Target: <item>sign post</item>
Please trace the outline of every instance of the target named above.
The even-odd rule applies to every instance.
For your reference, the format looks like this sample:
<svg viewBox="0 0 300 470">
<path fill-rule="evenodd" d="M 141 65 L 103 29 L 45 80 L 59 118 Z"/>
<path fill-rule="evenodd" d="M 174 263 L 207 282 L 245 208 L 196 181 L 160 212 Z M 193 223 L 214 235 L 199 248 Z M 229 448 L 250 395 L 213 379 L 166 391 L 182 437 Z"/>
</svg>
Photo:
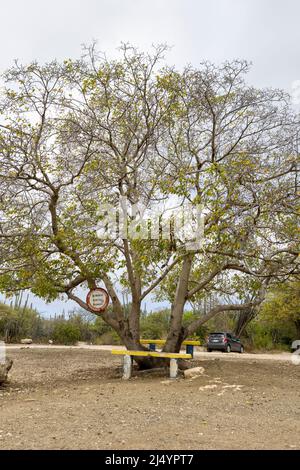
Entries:
<svg viewBox="0 0 300 470">
<path fill-rule="evenodd" d="M 88 294 L 87 295 L 86 302 L 88 306 L 93 312 L 98 313 L 104 312 L 109 303 L 109 296 L 106 290 L 101 288 L 95 288 L 91 290 L 90 290 Z"/>
</svg>

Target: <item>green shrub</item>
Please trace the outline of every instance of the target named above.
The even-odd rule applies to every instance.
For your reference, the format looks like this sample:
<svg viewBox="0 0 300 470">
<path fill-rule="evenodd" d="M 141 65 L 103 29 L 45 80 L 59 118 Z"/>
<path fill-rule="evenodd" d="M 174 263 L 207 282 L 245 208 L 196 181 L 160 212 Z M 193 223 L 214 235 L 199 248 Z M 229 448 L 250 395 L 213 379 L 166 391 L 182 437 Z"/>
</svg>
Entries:
<svg viewBox="0 0 300 470">
<path fill-rule="evenodd" d="M 283 349 L 283 346 L 281 342 L 281 338 L 279 332 L 273 328 L 272 329 L 268 323 L 262 322 L 256 319 L 249 324 L 247 328 L 247 334 L 246 338 L 244 342 L 249 348 L 257 350 L 266 350 Z"/>
<path fill-rule="evenodd" d="M 117 333 L 115 331 L 111 330 L 110 332 L 107 332 L 98 337 L 94 340 L 94 344 L 101 345 L 118 345 L 122 344 L 121 340 Z"/>
<path fill-rule="evenodd" d="M 154 312 L 147 314 L 143 314 L 141 317 L 141 325 L 140 323 L 141 336 L 142 338 L 153 339 L 158 339 L 165 338 L 167 335 L 169 326 L 170 318 L 170 311 L 166 309 L 160 311 Z"/>
<path fill-rule="evenodd" d="M 183 317 L 183 326 L 186 327 L 194 321 L 198 319 L 199 318 L 195 313 L 190 311 L 185 311 Z M 199 327 L 196 331 L 193 336 L 194 337 L 203 341 L 204 341 L 208 333 L 208 328 L 207 324 L 204 324 Z"/>
<path fill-rule="evenodd" d="M 94 336 L 93 329 L 93 325 L 89 319 L 85 318 L 85 315 L 80 313 L 75 312 L 70 315 L 68 322 L 78 327 L 80 331 L 80 340 L 83 341 L 87 342 L 91 342 Z"/>
<path fill-rule="evenodd" d="M 95 336 L 99 337 L 100 336 L 106 333 L 112 333 L 114 330 L 106 323 L 104 321 L 100 316 L 97 316 L 92 326 L 91 325 L 91 329 Z"/>
<path fill-rule="evenodd" d="M 81 339 L 81 334 L 79 326 L 73 323 L 65 321 L 61 321 L 56 323 L 53 330 L 52 337 L 55 343 L 67 345 L 73 345 Z"/>
</svg>

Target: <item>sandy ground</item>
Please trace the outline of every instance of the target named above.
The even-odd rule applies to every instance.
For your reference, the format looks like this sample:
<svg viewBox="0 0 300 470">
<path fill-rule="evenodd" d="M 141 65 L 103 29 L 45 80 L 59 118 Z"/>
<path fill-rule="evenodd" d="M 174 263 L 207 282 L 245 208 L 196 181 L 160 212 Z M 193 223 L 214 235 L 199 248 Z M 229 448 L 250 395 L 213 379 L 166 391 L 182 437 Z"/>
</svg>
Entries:
<svg viewBox="0 0 300 470">
<path fill-rule="evenodd" d="M 44 348 L 32 347 L 8 347 L 8 354 L 14 361 L 9 384 L 0 390 L 0 449 L 211 449 L 300 449 L 300 367 L 290 363 L 290 355 L 270 355 L 267 361 L 258 357 L 263 355 L 248 355 L 213 353 L 198 353 L 192 363 L 206 368 L 202 376 L 192 380 L 180 378 L 172 381 L 168 379 L 167 371 L 144 373 L 136 371 L 130 381 L 121 381 L 121 358 L 112 356 L 104 347 L 62 348 L 53 347 Z"/>
<path fill-rule="evenodd" d="M 50 345 L 36 344 L 28 345 L 16 344 L 12 344 L 6 345 L 6 350 L 34 349 L 50 349 L 71 350 L 85 349 L 89 350 L 106 351 L 111 351 L 111 349 L 115 349 L 124 350 L 126 347 L 115 345 L 116 346 L 106 345 L 90 345 L 83 343 L 78 346 Z M 235 353 L 225 354 L 227 355 L 223 357 L 227 360 L 233 358 L 236 360 L 251 360 L 255 357 L 255 360 L 272 360 L 286 361 L 291 362 L 291 353 L 283 352 L 273 352 L 271 353 L 243 353 L 242 355 L 238 355 Z M 195 347 L 195 352 L 194 354 L 195 358 L 201 358 L 205 357 L 210 358 L 220 358 L 220 355 L 224 355 L 220 352 L 216 351 L 208 353 L 205 348 L 201 347 Z"/>
</svg>

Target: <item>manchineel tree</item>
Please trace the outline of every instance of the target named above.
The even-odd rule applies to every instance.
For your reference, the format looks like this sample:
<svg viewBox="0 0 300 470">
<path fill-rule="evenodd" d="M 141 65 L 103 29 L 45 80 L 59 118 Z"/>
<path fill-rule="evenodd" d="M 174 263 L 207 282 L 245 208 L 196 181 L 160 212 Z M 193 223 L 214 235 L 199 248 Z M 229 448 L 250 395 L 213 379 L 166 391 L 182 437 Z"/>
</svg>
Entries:
<svg viewBox="0 0 300 470">
<path fill-rule="evenodd" d="M 168 335 L 164 351 L 177 352 L 184 339 L 190 336 L 206 321 L 221 312 L 247 309 L 259 306 L 269 285 L 299 274 L 297 218 L 298 200 L 298 123 L 290 108 L 288 95 L 279 90 L 254 88 L 244 82 L 249 64 L 238 60 L 218 66 L 208 63 L 178 71 L 164 62 L 165 46 L 158 46 L 148 55 L 128 45 L 121 45 L 119 59 L 109 60 L 91 45 L 79 60 L 23 65 L 18 63 L 5 73 L 0 106 L 0 290 L 8 293 L 26 289 L 50 301 L 64 294 L 88 311 L 88 307 L 78 292 L 78 286 L 93 287 L 103 282 L 110 296 L 114 313 L 103 313 L 102 317 L 119 335 L 127 348 L 141 350 L 139 325 L 142 301 L 152 294 L 170 300 L 172 304 Z M 150 224 L 145 236 L 140 236 L 145 227 L 132 212 L 123 219 L 123 229 L 116 232 L 109 231 L 107 219 L 105 236 L 100 237 L 96 228 L 105 220 L 107 204 L 114 207 L 126 200 L 129 205 L 141 204 L 148 210 L 175 200 L 178 205 L 202 206 L 205 217 L 203 245 L 191 248 L 173 231 L 177 216 L 169 218 L 170 240 L 163 236 L 165 228 L 159 217 L 159 237 L 149 236 Z M 208 292 L 218 299 L 211 310 L 186 326 L 181 323 L 186 303 L 200 301 Z M 119 296 L 120 287 L 130 292 L 130 312 L 125 311 Z M 158 362 L 138 358 L 141 367 L 151 367 Z M 124 230 L 125 222 L 131 222 L 131 230 Z"/>
</svg>

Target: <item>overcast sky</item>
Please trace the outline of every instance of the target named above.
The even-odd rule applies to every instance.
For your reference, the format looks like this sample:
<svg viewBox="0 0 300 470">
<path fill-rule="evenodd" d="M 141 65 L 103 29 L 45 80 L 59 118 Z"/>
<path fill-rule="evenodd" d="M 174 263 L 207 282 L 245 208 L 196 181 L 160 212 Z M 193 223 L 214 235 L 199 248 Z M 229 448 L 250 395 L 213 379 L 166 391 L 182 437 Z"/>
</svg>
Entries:
<svg viewBox="0 0 300 470">
<path fill-rule="evenodd" d="M 190 62 L 196 65 L 205 58 L 217 62 L 232 58 L 245 58 L 253 62 L 251 78 L 258 86 L 274 86 L 289 89 L 292 81 L 300 79 L 300 56 L 299 52 L 300 36 L 300 0 L 120 0 L 53 0 L 49 2 L 38 0 L 0 0 L 0 14 L 1 22 L 0 32 L 1 46 L 0 69 L 7 68 L 16 57 L 25 62 L 34 59 L 46 61 L 56 58 L 76 57 L 80 54 L 81 44 L 97 39 L 102 50 L 115 51 L 121 41 L 128 41 L 144 49 L 149 48 L 152 43 L 165 42 L 174 47 L 169 57 L 170 62 L 179 65 Z"/>
<path fill-rule="evenodd" d="M 54 0 L 50 2 L 41 0 L 0 0 L 0 41 L 1 45 L 0 66 L 1 72 L 12 64 L 15 58 L 25 63 L 35 59 L 42 61 L 79 57 L 82 45 L 97 39 L 99 48 L 113 55 L 121 42 L 129 42 L 143 49 L 149 49 L 152 43 L 167 43 L 173 47 L 167 58 L 168 62 L 179 67 L 188 62 L 195 66 L 205 59 L 218 63 L 228 59 L 243 58 L 254 63 L 248 80 L 255 85 L 262 87 L 266 86 L 279 87 L 291 92 L 293 83 L 300 79 L 300 56 L 299 52 L 300 38 L 300 0 Z M 67 310 L 69 305 L 58 302 L 47 306 L 39 300 L 36 305 L 44 312 Z"/>
</svg>

